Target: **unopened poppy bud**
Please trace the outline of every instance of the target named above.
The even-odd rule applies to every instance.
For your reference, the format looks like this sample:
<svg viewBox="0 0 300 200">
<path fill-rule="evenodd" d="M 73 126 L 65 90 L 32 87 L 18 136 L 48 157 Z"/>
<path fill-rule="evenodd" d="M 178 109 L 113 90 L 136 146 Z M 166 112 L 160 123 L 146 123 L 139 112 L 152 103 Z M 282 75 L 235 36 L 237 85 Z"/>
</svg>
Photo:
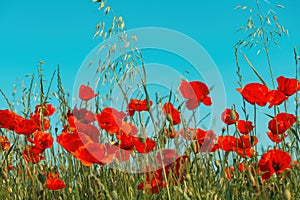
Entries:
<svg viewBox="0 0 300 200">
<path fill-rule="evenodd" d="M 174 121 L 173 120 L 171 115 L 169 114 L 167 114 L 167 120 L 170 122 Z"/>
<path fill-rule="evenodd" d="M 230 110 L 232 109 L 227 108 L 222 114 L 221 118 L 224 123 L 228 125 L 235 124 L 238 119 L 239 119 L 239 114 L 234 110 Z"/>
</svg>

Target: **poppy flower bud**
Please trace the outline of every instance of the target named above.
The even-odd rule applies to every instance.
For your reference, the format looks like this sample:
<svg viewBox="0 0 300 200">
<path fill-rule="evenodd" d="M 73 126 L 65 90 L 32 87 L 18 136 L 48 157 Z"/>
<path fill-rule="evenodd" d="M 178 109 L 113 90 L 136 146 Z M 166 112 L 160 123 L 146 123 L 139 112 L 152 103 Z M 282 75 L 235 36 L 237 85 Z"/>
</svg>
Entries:
<svg viewBox="0 0 300 200">
<path fill-rule="evenodd" d="M 169 114 L 167 114 L 167 120 L 170 122 L 174 121 L 173 120 L 171 115 Z"/>
<path fill-rule="evenodd" d="M 221 118 L 224 123 L 228 125 L 235 124 L 238 119 L 239 119 L 239 114 L 234 110 L 230 110 L 232 109 L 227 108 L 222 114 Z"/>
</svg>

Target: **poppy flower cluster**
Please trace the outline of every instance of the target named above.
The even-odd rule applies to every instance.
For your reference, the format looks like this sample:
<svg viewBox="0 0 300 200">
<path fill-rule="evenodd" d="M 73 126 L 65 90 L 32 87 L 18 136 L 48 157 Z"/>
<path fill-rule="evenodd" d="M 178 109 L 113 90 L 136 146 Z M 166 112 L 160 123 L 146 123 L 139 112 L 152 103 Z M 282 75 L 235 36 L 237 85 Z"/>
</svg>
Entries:
<svg viewBox="0 0 300 200">
<path fill-rule="evenodd" d="M 189 128 L 185 129 L 181 129 L 179 133 L 184 139 L 192 141 L 191 146 L 194 153 L 196 154 L 200 152 L 212 152 L 216 150 L 214 147 L 215 146 L 214 141 L 216 140 L 216 136 L 214 132 L 211 130 L 206 131 L 199 128 L 193 129 L 195 128 Z"/>
<path fill-rule="evenodd" d="M 253 130 L 254 126 L 253 126 L 251 121 L 241 120 L 239 120 L 239 114 L 234 110 L 228 108 L 226 109 L 225 109 L 221 116 L 222 121 L 226 124 L 229 125 L 235 124 L 238 131 L 241 135 L 240 137 L 229 136 L 219 136 L 217 142 L 217 143 L 214 148 L 216 149 L 220 149 L 226 152 L 230 152 L 232 151 L 243 157 L 251 157 L 255 154 L 255 150 L 251 147 L 254 147 L 258 142 L 258 138 L 255 136 L 250 136 L 249 133 Z"/>
<path fill-rule="evenodd" d="M 96 114 L 84 108 L 78 109 L 75 107 L 72 112 L 68 112 L 68 127 L 64 127 L 62 134 L 57 137 L 57 142 L 66 150 L 71 153 L 85 165 L 90 166 L 95 163 L 97 164 L 104 165 L 111 163 L 116 159 L 120 162 L 129 161 L 131 152 L 135 150 L 139 153 L 147 153 L 153 150 L 156 144 L 155 141 L 147 137 L 143 137 L 143 138 L 135 136 L 138 132 L 138 130 L 132 123 L 128 123 L 123 119 L 128 115 L 123 112 L 121 112 L 113 108 L 104 108 L 100 113 Z M 132 99 L 127 107 L 129 116 L 137 112 L 148 111 L 147 102 L 144 100 L 140 100 Z M 105 131 L 116 139 L 116 141 L 110 144 L 108 143 L 100 144 L 99 139 L 104 132 Z M 82 85 L 79 97 L 83 100 L 82 95 L 87 93 L 93 95 L 86 95 L 90 97 L 94 96 L 94 92 L 89 88 L 85 91 L 87 87 Z M 94 125 L 94 121 L 98 123 L 100 130 Z"/>
<path fill-rule="evenodd" d="M 18 134 L 22 134 L 27 136 L 38 130 L 39 128 L 38 124 L 36 122 L 33 117 L 30 119 L 25 119 L 24 117 L 20 116 L 14 112 L 9 110 L 0 110 L 0 127 L 6 129 L 13 131 Z"/>
<path fill-rule="evenodd" d="M 225 109 L 221 116 L 221 118 L 224 123 L 228 125 L 236 124 L 239 132 L 240 133 L 244 135 L 247 135 L 253 130 L 254 126 L 253 126 L 251 121 L 241 120 L 239 120 L 239 114 L 234 110 L 232 110 L 228 108 L 226 109 Z"/>
<path fill-rule="evenodd" d="M 269 104 L 269 108 L 270 108 L 275 105 L 277 106 L 282 104 L 284 101 L 288 100 L 288 98 L 300 90 L 299 84 L 300 82 L 296 79 L 290 78 L 286 78 L 282 76 L 281 76 L 276 79 L 277 81 L 278 86 L 276 90 L 269 90 L 269 88 L 265 85 L 258 83 L 251 83 L 247 84 L 244 88 L 238 88 L 237 90 L 242 96 L 246 101 L 253 105 L 256 104 L 259 106 L 265 106 L 268 102 Z"/>
<path fill-rule="evenodd" d="M 52 116 L 56 109 L 50 104 L 46 104 L 42 106 L 41 105 L 37 105 L 34 113 L 30 114 L 30 119 L 27 119 L 19 115 L 12 111 L 8 110 L 0 110 L 0 127 L 13 131 L 18 134 L 24 135 L 28 137 L 27 140 L 33 145 L 27 145 L 22 153 L 25 160 L 29 162 L 36 163 L 45 158 L 41 155 L 46 149 L 51 147 L 53 143 L 53 139 L 50 133 L 43 132 L 48 130 L 50 126 L 50 121 L 46 118 Z"/>
<path fill-rule="evenodd" d="M 84 108 L 79 110 L 75 107 L 72 113 L 68 112 L 68 119 L 69 127 L 65 126 L 62 132 L 56 139 L 59 144 L 67 151 L 72 154 L 76 158 L 80 160 L 83 165 L 90 166 L 94 163 L 104 165 L 112 162 L 114 158 L 114 154 L 116 150 L 107 144 L 103 145 L 99 143 L 99 137 L 100 133 L 97 127 L 92 124 L 96 120 L 96 116 L 91 112 Z"/>
<path fill-rule="evenodd" d="M 253 148 L 258 142 L 258 138 L 255 136 L 243 135 L 239 137 L 238 138 L 233 136 L 218 136 L 217 142 L 214 147 L 214 149 L 219 149 L 224 151 L 225 152 L 236 152 L 239 156 L 244 157 L 253 157 L 255 154 L 256 153 L 254 149 Z"/>
<path fill-rule="evenodd" d="M 27 145 L 25 149 L 22 154 L 25 160 L 29 162 L 36 163 L 40 161 L 40 160 L 44 160 L 44 158 L 41 154 L 48 148 L 51 148 L 53 144 L 53 138 L 51 135 L 51 134 L 40 131 L 37 131 L 33 133 L 33 139 L 30 137 L 27 138 L 28 141 L 34 145 Z"/>
<path fill-rule="evenodd" d="M 104 108 L 96 113 L 84 108 L 75 108 L 67 113 L 67 125 L 63 127 L 61 134 L 56 137 L 56 141 L 68 152 L 86 166 L 90 166 L 94 164 L 105 165 L 115 162 L 126 162 L 133 158 L 132 154 L 146 154 L 151 152 L 155 153 L 157 141 L 146 136 L 144 132 L 139 133 L 139 129 L 135 124 L 135 117 L 141 117 L 135 113 L 152 111 L 153 102 L 148 99 L 130 99 L 125 112 L 109 107 Z M 181 137 L 190 145 L 190 149 L 193 153 L 222 151 L 227 152 L 234 152 L 242 158 L 251 157 L 257 154 L 253 147 L 258 144 L 258 138 L 252 135 L 254 126 L 250 120 L 242 120 L 236 110 L 228 108 L 221 114 L 221 119 L 227 127 L 232 126 L 236 128 L 236 136 L 226 135 L 218 136 L 211 130 L 205 130 L 195 127 L 180 127 L 183 120 L 181 113 L 181 106 L 177 108 L 170 102 L 164 102 L 161 110 L 165 118 L 164 125 L 158 133 L 164 134 L 165 138 L 170 139 Z M 47 132 L 50 127 L 49 117 L 53 115 L 56 109 L 50 104 L 36 105 L 34 112 L 27 119 L 9 110 L 0 110 L 0 127 L 25 136 L 29 144 L 23 150 L 22 155 L 27 162 L 36 163 L 45 159 L 42 154 L 47 148 L 51 148 L 53 144 L 53 139 L 51 134 Z M 138 189 L 156 194 L 169 185 L 181 185 L 185 177 L 185 169 L 191 158 L 185 154 L 180 156 L 174 149 L 165 149 L 156 154 L 156 159 L 158 166 L 147 166 L 148 172 L 144 173 L 145 179 L 138 184 Z M 269 108 L 275 105 L 279 105 L 298 91 L 299 82 L 295 79 L 286 78 L 281 76 L 277 78 L 278 88 L 270 91 L 267 86 L 257 83 L 249 83 L 243 88 L 237 89 L 245 100 L 251 104 L 262 106 L 269 104 Z M 291 156 L 282 150 L 276 149 L 264 153 L 259 161 L 257 171 L 265 181 L 275 174 L 279 175 L 291 167 Z M 184 81 L 180 83 L 179 89 L 188 110 L 195 110 L 202 103 L 207 106 L 212 106 L 212 101 L 209 96 L 210 92 L 206 84 L 199 81 Z M 286 113 L 278 113 L 269 121 L 267 134 L 273 142 L 279 143 L 287 136 L 286 132 L 290 129 L 297 120 L 294 115 Z M 49 173 L 46 182 L 45 187 L 50 190 L 59 190 L 66 187 L 65 183 L 59 178 L 59 173 Z M 78 95 L 85 105 L 97 95 L 91 87 L 81 84 Z M 0 136 L 0 149 L 6 151 L 10 150 L 10 143 L 7 137 Z M 224 172 L 230 181 L 233 167 L 226 167 Z M 240 162 L 239 171 L 245 171 L 245 164 Z M 103 142 L 106 137 L 110 138 L 109 142 Z"/>
<path fill-rule="evenodd" d="M 127 116 L 124 112 L 120 112 L 113 108 L 104 108 L 101 113 L 97 114 L 97 120 L 99 125 L 102 129 L 107 131 L 110 135 L 115 135 L 120 148 L 124 150 L 131 151 L 135 149 L 139 153 L 147 153 L 153 150 L 156 144 L 155 141 L 147 137 L 139 137 L 135 136 L 138 132 L 137 128 L 134 125 L 123 120 Z M 131 111 L 134 112 L 138 112 L 145 111 L 144 109 L 140 109 L 140 105 L 135 107 L 131 106 L 131 108 L 136 108 Z M 131 100 L 131 103 L 140 101 L 135 101 Z"/>
</svg>

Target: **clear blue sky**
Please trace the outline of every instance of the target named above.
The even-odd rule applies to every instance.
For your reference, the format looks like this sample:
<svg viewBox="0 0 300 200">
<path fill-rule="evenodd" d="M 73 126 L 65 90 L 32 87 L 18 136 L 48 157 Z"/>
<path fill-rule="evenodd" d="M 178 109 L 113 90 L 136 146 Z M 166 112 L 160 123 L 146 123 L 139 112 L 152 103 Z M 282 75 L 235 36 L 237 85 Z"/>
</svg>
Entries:
<svg viewBox="0 0 300 200">
<path fill-rule="evenodd" d="M 23 78 L 25 74 L 34 72 L 40 59 L 46 63 L 44 72 L 51 73 L 60 63 L 62 71 L 62 79 L 67 90 L 71 91 L 77 71 L 87 54 L 98 44 L 100 40 L 93 40 L 95 26 L 100 20 L 97 5 L 90 0 L 61 0 L 43 1 L 31 0 L 27 1 L 16 0 L 12 1 L 0 1 L 0 8 L 0 88 L 10 96 L 17 78 Z M 241 38 L 241 34 L 236 32 L 239 27 L 246 24 L 247 14 L 233 9 L 238 5 L 253 5 L 254 0 L 248 1 L 244 0 L 214 1 L 186 0 L 188 1 L 153 0 L 149 1 L 133 0 L 120 1 L 109 0 L 116 14 L 123 16 L 127 29 L 151 26 L 169 28 L 183 33 L 191 37 L 204 47 L 217 65 L 223 77 L 226 87 L 228 105 L 241 103 L 240 95 L 235 91 L 237 79 L 233 49 L 235 42 Z M 284 40 L 280 42 L 280 48 L 272 48 L 271 53 L 275 76 L 284 75 L 289 77 L 294 76 L 293 45 L 300 47 L 300 1 L 285 1 L 271 1 L 275 4 L 279 3 L 285 6 L 278 14 L 280 23 L 289 29 L 290 36 Z M 262 75 L 267 76 L 266 64 L 261 56 L 250 57 Z M 246 82 L 257 81 L 245 65 L 241 67 Z M 0 110 L 7 106 L 1 103 Z M 1 96 L 0 102 L 4 101 Z"/>
</svg>

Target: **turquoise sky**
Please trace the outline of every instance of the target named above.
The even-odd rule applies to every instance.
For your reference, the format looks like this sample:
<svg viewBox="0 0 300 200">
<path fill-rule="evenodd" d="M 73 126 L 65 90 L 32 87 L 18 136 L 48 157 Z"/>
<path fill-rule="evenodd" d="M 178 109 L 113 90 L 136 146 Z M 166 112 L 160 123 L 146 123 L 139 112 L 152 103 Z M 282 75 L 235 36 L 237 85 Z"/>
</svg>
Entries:
<svg viewBox="0 0 300 200">
<path fill-rule="evenodd" d="M 45 73 L 49 74 L 54 71 L 59 63 L 61 65 L 63 82 L 67 90 L 72 91 L 73 86 L 77 71 L 86 56 L 100 41 L 93 38 L 96 24 L 101 20 L 97 5 L 90 0 L 61 0 L 43 1 L 31 0 L 27 1 L 16 0 L 12 1 L 0 1 L 0 65 L 1 69 L 0 78 L 0 87 L 9 97 L 13 89 L 13 85 L 19 78 L 23 79 L 25 74 L 36 72 L 36 67 L 40 59 L 45 62 Z M 237 29 L 247 22 L 248 12 L 234 9 L 236 5 L 245 5 L 254 6 L 255 0 L 202 1 L 190 0 L 185 1 L 155 0 L 150 1 L 132 0 L 121 1 L 111 0 L 110 3 L 117 15 L 123 16 L 127 29 L 146 27 L 162 27 L 172 29 L 183 33 L 194 39 L 205 48 L 216 64 L 222 76 L 226 87 L 227 101 L 228 105 L 241 103 L 241 96 L 236 92 L 237 80 L 233 47 L 236 42 L 245 36 L 241 33 L 237 33 Z M 280 23 L 289 29 L 290 36 L 279 42 L 281 48 L 271 47 L 271 57 L 275 76 L 283 75 L 293 78 L 295 70 L 293 56 L 293 48 L 296 44 L 298 51 L 300 46 L 300 16 L 299 12 L 300 1 L 271 1 L 273 7 L 279 3 L 286 7 L 282 9 L 276 9 Z M 249 57 L 261 74 L 269 83 L 267 66 L 263 54 L 257 56 L 253 52 Z M 242 65 L 242 72 L 244 76 L 245 82 L 258 81 L 246 65 Z M 0 97 L 0 109 L 7 108 Z M 261 0 L 264 5 L 268 4 Z"/>
</svg>

